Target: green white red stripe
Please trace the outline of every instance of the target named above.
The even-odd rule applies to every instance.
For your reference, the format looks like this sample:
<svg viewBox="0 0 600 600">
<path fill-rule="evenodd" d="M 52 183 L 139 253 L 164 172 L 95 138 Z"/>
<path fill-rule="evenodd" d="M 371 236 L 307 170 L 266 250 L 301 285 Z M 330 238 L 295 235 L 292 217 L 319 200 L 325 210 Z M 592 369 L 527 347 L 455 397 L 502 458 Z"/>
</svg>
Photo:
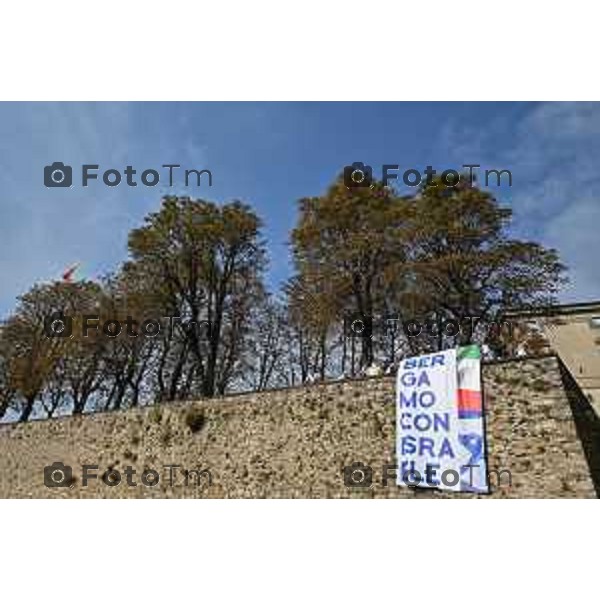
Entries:
<svg viewBox="0 0 600 600">
<path fill-rule="evenodd" d="M 479 347 L 474 345 L 457 348 L 458 391 L 457 396 L 458 412 L 458 417 L 462 419 L 474 419 L 481 418 L 483 414 L 481 386 L 480 357 Z"/>
</svg>

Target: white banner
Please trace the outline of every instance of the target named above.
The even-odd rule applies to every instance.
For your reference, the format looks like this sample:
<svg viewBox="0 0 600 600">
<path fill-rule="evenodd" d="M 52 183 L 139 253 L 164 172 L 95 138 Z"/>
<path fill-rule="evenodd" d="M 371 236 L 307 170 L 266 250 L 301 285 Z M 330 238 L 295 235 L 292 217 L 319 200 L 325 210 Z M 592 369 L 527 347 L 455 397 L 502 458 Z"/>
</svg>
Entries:
<svg viewBox="0 0 600 600">
<path fill-rule="evenodd" d="M 399 366 L 397 381 L 397 449 L 398 465 L 397 484 L 403 486 L 433 487 L 451 491 L 488 492 L 483 416 L 480 379 L 480 356 L 478 346 L 469 346 L 406 359 Z"/>
</svg>

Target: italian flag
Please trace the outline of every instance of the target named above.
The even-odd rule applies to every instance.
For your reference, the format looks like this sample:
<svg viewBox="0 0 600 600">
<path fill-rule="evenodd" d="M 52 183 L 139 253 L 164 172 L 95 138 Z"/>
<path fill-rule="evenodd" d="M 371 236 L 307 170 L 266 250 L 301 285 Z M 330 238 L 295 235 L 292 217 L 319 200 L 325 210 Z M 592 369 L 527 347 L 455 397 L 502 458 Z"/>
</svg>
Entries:
<svg viewBox="0 0 600 600">
<path fill-rule="evenodd" d="M 482 418 L 483 414 L 482 405 L 480 362 L 481 357 L 478 345 L 471 345 L 457 348 L 458 397 L 458 417 L 461 419 L 473 419 Z"/>
</svg>

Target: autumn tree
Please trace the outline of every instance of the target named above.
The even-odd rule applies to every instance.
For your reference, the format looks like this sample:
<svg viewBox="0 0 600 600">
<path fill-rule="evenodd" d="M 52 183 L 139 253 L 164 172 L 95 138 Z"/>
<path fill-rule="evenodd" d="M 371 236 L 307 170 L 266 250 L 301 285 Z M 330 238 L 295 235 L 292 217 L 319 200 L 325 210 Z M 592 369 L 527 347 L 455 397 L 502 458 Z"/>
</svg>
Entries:
<svg viewBox="0 0 600 600">
<path fill-rule="evenodd" d="M 165 340 L 164 362 L 171 361 L 171 385 L 163 387 L 168 399 L 174 399 L 179 393 L 184 382 L 184 392 L 195 391 L 207 397 L 224 392 L 233 379 L 242 356 L 249 326 L 249 315 L 254 296 L 262 291 L 262 275 L 265 263 L 264 244 L 260 232 L 261 222 L 248 206 L 236 201 L 221 206 L 205 200 L 195 200 L 170 196 L 165 198 L 160 211 L 149 215 L 144 226 L 132 231 L 129 238 L 130 262 L 124 267 L 124 276 L 143 278 L 166 316 L 177 316 L 179 320 L 172 333 L 177 339 Z"/>
<path fill-rule="evenodd" d="M 102 360 L 101 409 L 106 410 L 118 410 L 122 408 L 136 406 L 152 401 L 152 368 L 160 352 L 160 340 L 153 335 L 146 335 L 142 328 L 147 321 L 153 321 L 160 324 L 161 311 L 157 306 L 153 295 L 145 282 L 119 274 L 104 278 L 102 300 L 99 311 L 99 323 L 106 323 L 113 320 L 126 325 L 128 319 L 133 319 L 133 324 L 122 326 L 120 335 L 108 337 L 103 336 L 97 341 L 102 349 Z"/>
<path fill-rule="evenodd" d="M 411 302 L 422 307 L 419 317 L 428 314 L 438 319 L 456 319 L 462 326 L 458 342 L 467 343 L 473 339 L 474 328 L 468 326 L 472 316 L 484 321 L 494 317 L 500 310 L 525 305 L 533 306 L 552 302 L 564 278 L 565 268 L 559 260 L 555 250 L 546 248 L 535 242 L 512 238 L 507 233 L 512 213 L 510 208 L 501 206 L 490 193 L 465 182 L 449 188 L 436 178 L 430 185 L 423 186 L 411 200 L 412 212 L 408 261 L 407 265 L 411 274 Z"/>
<path fill-rule="evenodd" d="M 73 402 L 73 391 L 77 391 L 75 399 L 79 404 L 86 389 L 85 380 L 88 375 L 82 367 L 83 356 L 70 336 L 55 335 L 51 333 L 52 323 L 67 324 L 71 320 L 73 331 L 77 331 L 81 316 L 97 309 L 99 286 L 93 282 L 61 283 L 37 285 L 21 297 L 15 313 L 6 320 L 0 331 L 0 344 L 3 358 L 5 386 L 13 395 L 12 403 L 20 412 L 19 420 L 26 421 L 31 417 L 37 402 L 43 412 L 51 416 L 63 401 Z"/>
<path fill-rule="evenodd" d="M 490 193 L 465 182 L 450 188 L 437 179 L 417 189 L 412 196 L 400 196 L 375 181 L 371 187 L 347 188 L 340 177 L 323 196 L 301 199 L 298 224 L 292 233 L 292 247 L 296 272 L 288 285 L 290 321 L 301 325 L 297 336 L 301 349 L 298 355 L 301 371 L 308 369 L 322 373 L 324 363 L 335 364 L 334 370 L 345 372 L 348 361 L 353 375 L 355 344 L 359 345 L 361 367 L 374 359 L 390 364 L 405 354 L 417 354 L 482 338 L 477 331 L 476 323 L 492 319 L 505 308 L 550 303 L 563 282 L 565 268 L 560 262 L 556 252 L 535 242 L 511 237 L 508 232 L 512 211 L 498 203 Z M 339 324 L 343 314 L 354 313 L 374 325 L 372 335 L 340 338 Z M 460 326 L 460 334 L 452 338 L 440 325 L 451 318 Z M 421 324 L 422 334 L 408 335 L 412 320 Z M 342 355 L 331 359 L 333 350 Z M 322 362 L 315 366 L 315 356 Z"/>
<path fill-rule="evenodd" d="M 291 236 L 293 255 L 296 272 L 291 288 L 290 305 L 304 324 L 320 326 L 323 345 L 329 329 L 340 325 L 345 317 L 356 314 L 372 321 L 384 313 L 386 295 L 400 280 L 397 275 L 405 258 L 404 238 L 408 205 L 390 189 L 377 182 L 370 187 L 347 188 L 340 176 L 323 196 L 301 199 L 298 223 Z M 360 366 L 368 365 L 374 358 L 374 341 L 369 335 L 357 338 L 360 345 Z M 302 300 L 308 296 L 311 300 L 309 305 Z"/>
<path fill-rule="evenodd" d="M 115 410 L 131 406 L 199 396 L 211 397 L 233 391 L 291 385 L 342 374 L 357 375 L 374 360 L 392 365 L 402 356 L 480 340 L 468 323 L 494 318 L 507 309 L 551 303 L 566 277 L 555 250 L 508 235 L 512 210 L 499 204 L 489 192 L 464 183 L 449 188 L 437 178 L 405 197 L 376 181 L 369 187 L 347 188 L 339 177 L 323 195 L 300 199 L 298 223 L 290 235 L 295 271 L 285 286 L 281 297 L 275 298 L 264 290 L 265 251 L 260 221 L 251 208 L 237 201 L 219 205 L 209 201 L 170 196 L 129 235 L 129 259 L 115 274 L 100 281 L 62 282 L 37 285 L 19 299 L 16 309 L 0 327 L 0 420 L 15 411 L 21 421 L 68 411 Z M 452 319 L 463 325 L 460 336 L 449 338 L 437 327 L 438 335 L 407 336 L 405 327 L 412 318 L 424 323 Z M 99 327 L 108 320 L 123 323 L 130 316 L 140 325 L 146 321 L 160 322 L 161 335 L 131 334 L 108 335 Z M 344 320 L 355 316 L 374 326 L 370 335 L 352 335 Z M 68 336 L 50 334 L 47 321 L 50 317 L 71 320 L 72 330 Z M 83 322 L 88 315 L 98 315 L 98 327 L 84 333 Z"/>
</svg>

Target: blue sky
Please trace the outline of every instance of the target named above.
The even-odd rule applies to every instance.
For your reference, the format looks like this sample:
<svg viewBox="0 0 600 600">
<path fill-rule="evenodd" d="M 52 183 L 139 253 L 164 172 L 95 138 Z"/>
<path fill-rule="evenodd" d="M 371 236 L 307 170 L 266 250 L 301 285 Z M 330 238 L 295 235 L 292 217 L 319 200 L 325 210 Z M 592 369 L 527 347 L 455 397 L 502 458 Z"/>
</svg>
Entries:
<svg viewBox="0 0 600 600">
<path fill-rule="evenodd" d="M 594 161 L 600 150 L 600 103 L 0 103 L 0 237 L 4 249 L 0 256 L 0 315 L 6 315 L 15 304 L 15 298 L 35 282 L 56 279 L 68 264 L 81 260 L 83 276 L 93 278 L 116 268 L 125 257 L 128 231 L 141 223 L 145 213 L 158 209 L 162 194 L 178 192 L 221 201 L 238 198 L 251 204 L 264 221 L 271 262 L 268 280 L 275 289 L 290 274 L 288 235 L 296 220 L 297 198 L 322 193 L 344 165 L 361 160 L 377 169 L 384 163 L 400 164 L 401 169 L 450 168 L 471 162 L 486 168 L 507 168 L 513 172 L 513 187 L 493 188 L 501 200 L 514 208 L 514 233 L 557 248 L 570 270 L 572 282 L 561 298 L 569 302 L 600 299 L 600 173 Z M 139 171 L 169 163 L 179 163 L 184 168 L 209 168 L 213 174 L 213 187 L 193 188 L 137 185 L 109 188 L 96 180 L 87 188 L 80 187 L 80 164 L 100 164 L 100 169 L 133 167 Z M 57 160 L 74 166 L 74 187 L 47 189 L 43 184 L 43 167 Z"/>
</svg>

